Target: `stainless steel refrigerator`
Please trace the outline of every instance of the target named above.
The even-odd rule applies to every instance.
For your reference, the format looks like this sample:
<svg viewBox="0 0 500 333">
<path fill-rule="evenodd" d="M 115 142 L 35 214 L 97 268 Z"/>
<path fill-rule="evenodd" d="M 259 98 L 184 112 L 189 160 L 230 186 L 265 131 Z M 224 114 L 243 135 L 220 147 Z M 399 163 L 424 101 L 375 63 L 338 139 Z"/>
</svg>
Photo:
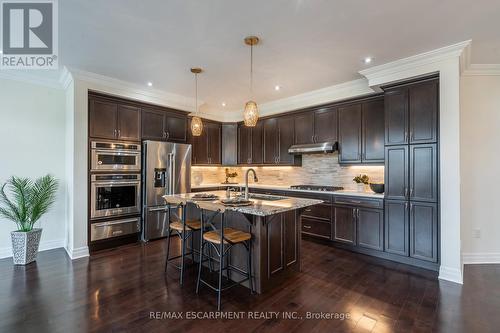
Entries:
<svg viewBox="0 0 500 333">
<path fill-rule="evenodd" d="M 167 215 L 165 211 L 165 203 L 162 196 L 166 194 L 187 193 L 191 191 L 191 164 L 192 150 L 191 145 L 154 141 L 143 141 L 143 173 L 142 178 L 143 184 L 143 208 L 142 213 L 143 217 L 142 240 L 147 241 L 168 236 L 168 230 Z"/>
</svg>

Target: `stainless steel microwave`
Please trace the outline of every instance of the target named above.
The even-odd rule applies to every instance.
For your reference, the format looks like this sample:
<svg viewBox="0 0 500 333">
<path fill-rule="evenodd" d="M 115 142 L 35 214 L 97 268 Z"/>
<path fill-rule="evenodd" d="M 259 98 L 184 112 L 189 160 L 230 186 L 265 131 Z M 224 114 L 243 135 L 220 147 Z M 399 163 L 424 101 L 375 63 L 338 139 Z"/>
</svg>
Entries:
<svg viewBox="0 0 500 333">
<path fill-rule="evenodd" d="M 91 171 L 95 172 L 108 171 L 135 171 L 140 172 L 141 168 L 141 145 L 139 144 L 115 142 L 91 141 Z"/>
</svg>

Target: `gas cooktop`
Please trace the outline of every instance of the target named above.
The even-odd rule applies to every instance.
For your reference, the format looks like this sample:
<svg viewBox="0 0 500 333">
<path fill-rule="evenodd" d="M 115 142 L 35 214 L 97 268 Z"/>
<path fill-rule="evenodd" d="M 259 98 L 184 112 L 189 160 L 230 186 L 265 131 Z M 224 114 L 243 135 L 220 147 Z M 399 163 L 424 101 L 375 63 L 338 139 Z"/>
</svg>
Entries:
<svg viewBox="0 0 500 333">
<path fill-rule="evenodd" d="M 293 185 L 289 187 L 292 189 L 302 190 L 321 191 L 336 191 L 343 190 L 344 188 L 340 186 L 333 186 L 315 185 Z"/>
</svg>

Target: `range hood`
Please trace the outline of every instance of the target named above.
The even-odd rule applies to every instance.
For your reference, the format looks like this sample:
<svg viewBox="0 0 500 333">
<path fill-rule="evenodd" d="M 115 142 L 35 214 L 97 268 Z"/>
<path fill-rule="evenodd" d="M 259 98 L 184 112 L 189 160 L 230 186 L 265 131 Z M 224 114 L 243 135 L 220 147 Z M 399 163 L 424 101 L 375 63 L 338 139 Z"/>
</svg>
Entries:
<svg viewBox="0 0 500 333">
<path fill-rule="evenodd" d="M 338 142 L 324 142 L 322 143 L 305 144 L 297 145 L 293 145 L 289 148 L 288 152 L 291 154 L 300 155 L 304 154 L 323 153 L 332 153 L 338 149 Z"/>
</svg>

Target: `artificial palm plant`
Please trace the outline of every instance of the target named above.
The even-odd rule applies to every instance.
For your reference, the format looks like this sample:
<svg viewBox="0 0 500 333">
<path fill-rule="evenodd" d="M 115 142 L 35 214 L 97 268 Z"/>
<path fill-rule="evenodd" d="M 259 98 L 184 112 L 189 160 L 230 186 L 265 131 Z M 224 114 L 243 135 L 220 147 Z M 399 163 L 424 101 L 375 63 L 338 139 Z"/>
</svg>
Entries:
<svg viewBox="0 0 500 333">
<path fill-rule="evenodd" d="M 9 179 L 2 187 L 0 193 L 0 216 L 17 223 L 18 231 L 27 232 L 32 230 L 34 223 L 38 221 L 42 215 L 46 213 L 55 200 L 56 191 L 58 187 L 58 183 L 56 179 L 50 175 L 46 175 L 33 181 L 28 178 L 22 178 L 14 176 Z M 7 188 L 11 195 L 7 195 L 5 189 Z"/>
<path fill-rule="evenodd" d="M 3 217 L 16 223 L 18 230 L 11 232 L 13 258 L 14 264 L 20 264 L 24 265 L 36 260 L 42 229 L 34 229 L 33 226 L 49 209 L 54 202 L 58 184 L 57 180 L 49 174 L 34 180 L 12 176 L 0 189 L 0 217 Z"/>
</svg>

